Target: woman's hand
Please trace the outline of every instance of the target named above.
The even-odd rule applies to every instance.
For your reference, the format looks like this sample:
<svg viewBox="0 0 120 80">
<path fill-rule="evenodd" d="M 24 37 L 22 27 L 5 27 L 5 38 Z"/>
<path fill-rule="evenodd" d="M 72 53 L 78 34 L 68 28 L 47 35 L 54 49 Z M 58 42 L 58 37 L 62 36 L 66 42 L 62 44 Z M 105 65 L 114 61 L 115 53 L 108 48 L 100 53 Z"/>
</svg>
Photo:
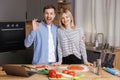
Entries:
<svg viewBox="0 0 120 80">
<path fill-rule="evenodd" d="M 93 66 L 93 64 L 89 62 L 86 62 L 85 65 L 89 66 Z"/>
<path fill-rule="evenodd" d="M 83 37 L 82 35 L 82 39 L 85 43 L 86 39 L 86 36 L 85 33 Z"/>
<path fill-rule="evenodd" d="M 33 31 L 36 32 L 39 26 L 39 23 L 36 21 L 39 19 L 33 19 L 32 21 Z"/>
<path fill-rule="evenodd" d="M 50 65 L 54 66 L 58 66 L 61 65 L 61 62 L 56 62 Z"/>
</svg>

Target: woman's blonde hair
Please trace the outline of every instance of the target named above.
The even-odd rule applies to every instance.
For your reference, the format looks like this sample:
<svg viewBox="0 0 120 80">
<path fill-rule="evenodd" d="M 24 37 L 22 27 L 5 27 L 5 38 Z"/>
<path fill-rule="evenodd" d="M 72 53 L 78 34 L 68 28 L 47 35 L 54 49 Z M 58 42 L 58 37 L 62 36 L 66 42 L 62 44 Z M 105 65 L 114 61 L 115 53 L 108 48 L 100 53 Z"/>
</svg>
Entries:
<svg viewBox="0 0 120 80">
<path fill-rule="evenodd" d="M 76 28 L 74 23 L 72 13 L 68 10 L 64 10 L 66 11 L 61 12 L 60 16 L 59 23 L 60 28 L 64 30 L 65 29 L 65 25 L 63 24 L 61 20 L 62 18 L 62 14 L 66 13 L 65 14 L 69 17 L 70 17 L 71 21 L 70 25 L 72 29 L 75 29 Z"/>
</svg>

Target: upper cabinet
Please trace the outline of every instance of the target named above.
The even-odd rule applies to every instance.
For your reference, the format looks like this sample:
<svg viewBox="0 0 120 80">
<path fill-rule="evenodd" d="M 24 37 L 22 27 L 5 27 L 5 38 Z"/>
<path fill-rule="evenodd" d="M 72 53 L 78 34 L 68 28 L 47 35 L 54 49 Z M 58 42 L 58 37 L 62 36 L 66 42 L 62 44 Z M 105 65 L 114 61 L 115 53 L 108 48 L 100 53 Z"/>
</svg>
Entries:
<svg viewBox="0 0 120 80">
<path fill-rule="evenodd" d="M 57 7 L 58 3 L 57 5 L 58 1 L 56 0 L 27 0 L 27 8 L 26 15 L 27 21 L 30 21 L 34 19 L 35 18 L 39 19 L 40 20 L 44 19 L 43 18 L 43 10 L 44 6 L 49 5 L 47 4 L 51 4 L 54 5 L 57 10 Z"/>
<path fill-rule="evenodd" d="M 27 21 L 30 21 L 35 18 L 40 19 L 41 11 L 41 6 L 40 8 L 41 4 L 40 5 L 41 1 L 42 0 L 27 0 L 27 2 L 26 7 L 27 5 L 26 12 L 26 17 Z"/>
<path fill-rule="evenodd" d="M 44 6 L 49 5 L 47 4 L 51 4 L 55 6 L 57 10 L 57 4 L 58 6 L 57 2 L 59 1 L 55 0 L 0 0 L 0 22 L 19 21 L 30 21 L 34 19 L 35 18 L 39 18 L 37 19 L 42 20 L 43 18 L 43 10 Z"/>
<path fill-rule="evenodd" d="M 25 15 L 26 11 L 26 0 L 0 0 L 0 22 L 14 21 L 25 21 L 26 19 L 26 13 Z"/>
</svg>

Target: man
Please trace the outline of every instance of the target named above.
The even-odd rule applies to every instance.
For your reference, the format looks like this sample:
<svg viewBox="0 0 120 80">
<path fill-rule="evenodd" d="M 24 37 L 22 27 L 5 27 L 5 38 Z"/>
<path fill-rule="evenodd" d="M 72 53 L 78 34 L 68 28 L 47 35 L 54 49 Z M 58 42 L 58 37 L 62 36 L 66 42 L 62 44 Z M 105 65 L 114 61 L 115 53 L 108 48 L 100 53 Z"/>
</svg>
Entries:
<svg viewBox="0 0 120 80">
<path fill-rule="evenodd" d="M 57 26 L 53 24 L 53 21 L 55 17 L 55 10 L 54 6 L 50 5 L 46 5 L 48 6 L 45 6 L 43 10 L 44 16 L 44 20 L 42 22 L 38 23 L 37 20 L 38 19 L 34 19 L 32 22 L 32 28 L 29 34 L 26 38 L 25 41 L 25 45 L 26 47 L 30 47 L 34 41 L 34 54 L 32 63 L 35 64 L 46 64 L 59 65 L 59 61 L 57 64 L 56 60 L 57 62 L 57 51 L 56 53 L 57 49 L 56 51 L 57 47 L 56 49 L 57 45 Z"/>
</svg>

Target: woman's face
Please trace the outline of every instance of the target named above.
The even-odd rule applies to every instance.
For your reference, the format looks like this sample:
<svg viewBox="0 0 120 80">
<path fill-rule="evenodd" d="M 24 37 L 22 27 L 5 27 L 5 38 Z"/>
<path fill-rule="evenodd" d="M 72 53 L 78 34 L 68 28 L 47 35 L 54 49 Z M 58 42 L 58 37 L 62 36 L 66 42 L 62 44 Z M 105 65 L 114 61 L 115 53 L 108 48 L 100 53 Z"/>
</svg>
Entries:
<svg viewBox="0 0 120 80">
<path fill-rule="evenodd" d="M 67 15 L 65 14 L 67 13 L 63 13 L 61 17 L 61 18 L 62 25 L 63 23 L 65 27 L 70 27 L 71 20 L 69 16 Z"/>
</svg>

